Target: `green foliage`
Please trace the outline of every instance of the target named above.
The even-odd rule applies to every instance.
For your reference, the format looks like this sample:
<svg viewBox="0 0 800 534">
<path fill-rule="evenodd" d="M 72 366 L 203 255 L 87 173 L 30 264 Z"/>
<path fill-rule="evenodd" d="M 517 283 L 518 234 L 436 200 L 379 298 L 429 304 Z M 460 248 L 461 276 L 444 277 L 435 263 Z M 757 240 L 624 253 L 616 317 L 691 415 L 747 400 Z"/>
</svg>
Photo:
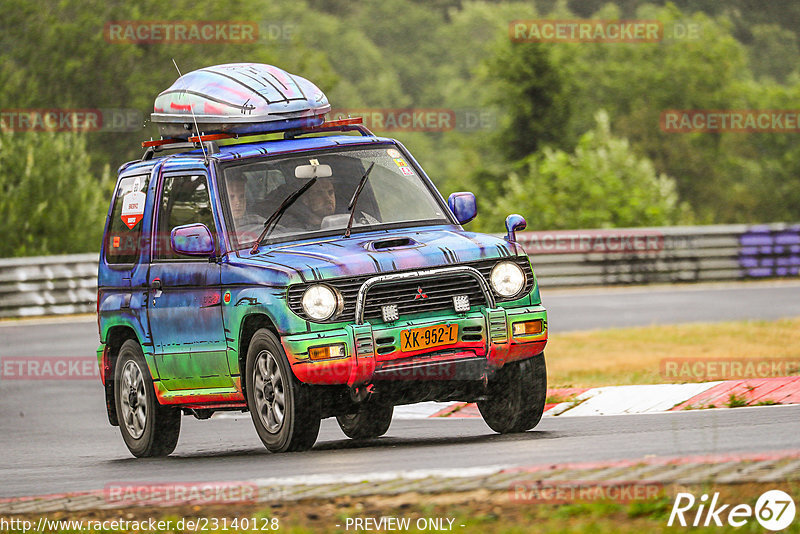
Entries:
<svg viewBox="0 0 800 534">
<path fill-rule="evenodd" d="M 497 105 L 508 111 L 500 131 L 498 141 L 502 151 L 511 160 L 523 158 L 534 153 L 544 145 L 567 146 L 566 129 L 570 111 L 570 101 L 562 74 L 551 58 L 550 49 L 537 43 L 521 43 L 504 46 L 495 56 L 490 64 Z"/>
<path fill-rule="evenodd" d="M 593 127 L 593 117 L 599 108 L 608 111 L 615 134 L 629 141 L 634 153 L 646 154 L 658 173 L 674 178 L 679 198 L 689 204 L 698 223 L 792 221 L 800 219 L 800 184 L 798 180 L 798 146 L 793 133 L 666 133 L 660 127 L 661 114 L 668 110 L 795 109 L 800 98 L 800 76 L 789 74 L 797 66 L 785 59 L 796 46 L 796 35 L 775 25 L 753 27 L 751 37 L 757 41 L 750 49 L 733 37 L 731 20 L 723 16 L 716 19 L 702 13 L 685 14 L 673 5 L 662 7 L 637 2 L 635 10 L 629 3 L 624 10 L 610 4 L 597 5 L 592 17 L 612 20 L 623 16 L 662 21 L 667 39 L 654 44 L 536 43 L 501 48 L 487 63 L 494 66 L 497 78 L 515 80 L 505 86 L 493 86 L 493 100 L 512 120 L 492 147 L 512 165 L 533 154 L 550 158 L 541 143 L 568 150 L 583 133 Z M 543 94 L 523 92 L 543 63 L 553 66 L 558 78 L 543 85 L 555 93 L 550 106 L 534 105 Z M 700 31 L 690 39 L 669 38 L 678 25 L 691 25 Z M 564 217 L 587 221 L 599 219 L 583 213 L 568 215 L 562 211 L 572 207 L 558 200 L 556 204 Z M 470 179 L 458 178 L 449 186 L 455 190 L 480 180 L 480 169 Z M 640 220 L 625 218 L 634 226 L 648 224 L 660 217 L 645 217 Z M 528 125 L 547 126 L 547 140 Z M 571 16 L 561 4 L 553 17 L 567 18 Z M 609 214 L 608 225 L 619 219 Z M 755 72 L 765 78 L 757 82 Z M 493 165 L 484 161 L 480 168 Z"/>
<path fill-rule="evenodd" d="M 16 134 L 1 132 L 0 137 L 0 232 L 3 238 L 0 242 L 0 257 L 76 253 L 99 249 L 108 202 L 113 185 L 107 167 L 100 180 L 89 173 L 89 160 L 84 136 L 72 133 L 36 133 Z"/>
<path fill-rule="evenodd" d="M 526 217 L 529 229 L 559 229 L 646 226 L 656 226 L 680 223 L 690 220 L 688 209 L 678 201 L 674 181 L 663 174 L 657 174 L 651 161 L 634 153 L 627 141 L 610 135 L 608 114 L 601 111 L 596 115 L 597 127 L 581 136 L 573 154 L 547 147 L 539 154 L 535 154 L 498 173 L 481 175 L 480 208 L 479 213 L 483 212 L 476 224 L 480 230 L 500 232 L 506 214 L 517 212 Z"/>
<path fill-rule="evenodd" d="M 474 111 L 490 118 L 490 128 L 436 132 L 380 132 L 399 139 L 411 150 L 443 192 L 470 188 L 478 193 L 482 212 L 474 226 L 498 231 L 507 212 L 522 212 L 533 228 L 664 224 L 691 221 L 702 223 L 800 221 L 800 144 L 793 133 L 666 133 L 658 126 L 662 111 L 673 109 L 797 109 L 800 101 L 800 72 L 797 61 L 800 3 L 699 0 L 537 0 L 399 0 L 392 2 L 354 2 L 343 0 L 235 0 L 223 3 L 75 0 L 0 0 L 0 109 L 43 108 L 117 108 L 134 110 L 142 116 L 142 127 L 128 133 L 89 132 L 79 141 L 65 133 L 47 142 L 85 144 L 82 176 L 95 176 L 141 155 L 140 141 L 159 134 L 148 120 L 154 97 L 177 78 L 171 59 L 185 72 L 208 65 L 244 61 L 272 63 L 311 79 L 327 93 L 335 108 L 440 108 Z M 661 20 L 668 38 L 654 44 L 548 43 L 510 43 L 509 21 L 542 18 L 627 18 Z M 109 44 L 102 31 L 108 21 L 188 20 L 257 22 L 263 32 L 257 44 Z M 35 232 L 1 254 L 36 254 L 63 241 L 61 235 L 41 233 L 47 221 L 18 221 L 11 234 Z M 49 203 L 49 190 L 31 185 L 28 197 L 8 200 L 4 206 L 24 202 L 31 218 L 43 216 L 40 207 Z M 97 250 L 97 229 L 85 224 L 71 236 L 77 250 Z M 670 39 L 675 24 L 693 24 L 701 29 L 696 39 Z M 594 123 L 598 109 L 607 111 L 608 129 Z M 4 189 L 19 178 L 0 170 Z M 35 148 L 36 162 L 56 160 Z M 23 135 L 3 143 L 23 143 Z M 109 200 L 103 192 L 102 211 Z"/>
<path fill-rule="evenodd" d="M 797 67 L 796 62 L 786 61 L 786 58 L 797 57 L 799 51 L 797 35 L 792 30 L 785 29 L 776 24 L 761 24 L 752 26 L 753 41 L 749 49 L 753 71 L 756 77 L 765 76 L 770 77 L 780 82 L 786 82 Z"/>
</svg>

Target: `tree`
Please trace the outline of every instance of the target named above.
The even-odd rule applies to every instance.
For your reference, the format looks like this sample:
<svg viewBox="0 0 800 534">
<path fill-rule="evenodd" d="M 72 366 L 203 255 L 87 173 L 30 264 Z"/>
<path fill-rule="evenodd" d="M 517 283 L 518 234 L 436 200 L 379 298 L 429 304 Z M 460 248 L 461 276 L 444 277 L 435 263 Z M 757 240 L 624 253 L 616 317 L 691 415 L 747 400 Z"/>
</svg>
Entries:
<svg viewBox="0 0 800 534">
<path fill-rule="evenodd" d="M 497 104 L 506 112 L 497 141 L 502 152 L 511 160 L 523 158 L 535 152 L 546 145 L 561 147 L 569 146 L 566 136 L 567 121 L 570 115 L 570 106 L 566 84 L 558 68 L 551 59 L 550 45 L 537 43 L 510 43 L 503 47 L 490 62 L 489 83 L 494 86 L 494 92 Z"/>
<path fill-rule="evenodd" d="M 0 131 L 0 213 L 4 214 L 0 220 L 0 257 L 40 255 L 99 251 L 105 219 L 113 183 L 109 176 L 108 165 L 100 179 L 90 173 L 90 162 L 84 135 L 70 132 L 52 133 L 12 133 Z"/>
<path fill-rule="evenodd" d="M 483 172 L 480 178 L 488 181 L 477 188 L 488 193 L 490 198 L 478 197 L 480 208 L 476 226 L 485 231 L 502 231 L 502 222 L 509 213 L 520 213 L 527 219 L 529 229 L 554 229 L 654 226 L 691 222 L 691 213 L 688 207 L 679 201 L 674 180 L 656 172 L 652 162 L 635 154 L 626 140 L 611 135 L 608 113 L 601 111 L 595 115 L 596 127 L 581 137 L 573 153 L 547 147 L 540 153 L 532 155 L 499 172 Z"/>
</svg>

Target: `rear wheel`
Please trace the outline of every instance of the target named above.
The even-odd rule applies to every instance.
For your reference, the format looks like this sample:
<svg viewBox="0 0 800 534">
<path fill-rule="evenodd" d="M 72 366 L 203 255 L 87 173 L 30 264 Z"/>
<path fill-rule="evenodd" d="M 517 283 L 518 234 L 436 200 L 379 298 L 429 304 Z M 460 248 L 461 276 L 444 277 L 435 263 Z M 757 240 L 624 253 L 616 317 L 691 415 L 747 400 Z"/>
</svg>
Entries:
<svg viewBox="0 0 800 534">
<path fill-rule="evenodd" d="M 491 429 L 499 433 L 523 432 L 535 427 L 541 419 L 544 409 L 547 388 L 546 367 L 544 353 L 531 358 L 507 364 L 499 370 L 488 384 L 486 400 L 476 403 L 484 420 Z"/>
<path fill-rule="evenodd" d="M 140 346 L 135 340 L 127 340 L 122 346 L 116 363 L 114 387 L 116 410 L 122 435 L 128 449 L 135 457 L 149 457 L 166 456 L 173 452 L 176 447 L 180 432 L 181 414 L 180 409 L 160 405 L 155 396 L 154 386 Z"/>
<path fill-rule="evenodd" d="M 320 425 L 320 414 L 318 400 L 314 395 L 312 387 L 302 383 L 296 378 L 291 370 L 283 349 L 275 335 L 267 329 L 260 329 L 253 336 L 248 351 L 246 366 L 246 388 L 247 400 L 252 419 L 257 432 L 265 447 L 272 452 L 300 451 L 310 449 L 317 439 Z"/>
<path fill-rule="evenodd" d="M 337 416 L 338 423 L 345 435 L 353 439 L 362 439 L 375 438 L 383 435 L 387 432 L 392 420 L 393 410 L 393 406 L 367 402 L 361 405 L 357 413 Z"/>
</svg>

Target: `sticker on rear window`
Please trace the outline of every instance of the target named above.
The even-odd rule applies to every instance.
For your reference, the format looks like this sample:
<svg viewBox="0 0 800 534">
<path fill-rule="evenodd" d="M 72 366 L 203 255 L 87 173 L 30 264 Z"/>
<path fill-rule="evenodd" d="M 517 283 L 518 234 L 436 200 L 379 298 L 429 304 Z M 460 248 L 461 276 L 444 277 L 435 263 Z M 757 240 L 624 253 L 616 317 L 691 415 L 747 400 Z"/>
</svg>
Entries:
<svg viewBox="0 0 800 534">
<path fill-rule="evenodd" d="M 126 194 L 125 194 L 122 200 L 123 204 L 121 214 L 121 219 L 129 229 L 133 229 L 143 217 L 146 194 L 135 190 Z"/>
<path fill-rule="evenodd" d="M 401 157 L 401 153 L 398 150 L 394 149 L 389 149 L 388 148 L 387 153 L 391 158 L 399 158 Z"/>
</svg>

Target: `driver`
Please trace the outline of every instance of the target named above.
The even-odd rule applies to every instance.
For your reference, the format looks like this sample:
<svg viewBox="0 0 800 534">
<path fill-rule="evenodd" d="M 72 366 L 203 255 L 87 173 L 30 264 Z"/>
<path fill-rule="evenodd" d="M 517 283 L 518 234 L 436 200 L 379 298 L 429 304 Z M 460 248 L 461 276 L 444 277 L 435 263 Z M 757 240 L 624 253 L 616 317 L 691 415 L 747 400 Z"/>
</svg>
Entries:
<svg viewBox="0 0 800 534">
<path fill-rule="evenodd" d="M 307 231 L 320 230 L 324 218 L 335 213 L 336 205 L 336 197 L 334 185 L 330 178 L 319 178 L 309 189 L 299 197 L 295 203 L 280 220 L 279 224 L 291 228 L 301 228 Z"/>
<path fill-rule="evenodd" d="M 239 243 L 249 242 L 255 240 L 261 231 L 265 222 L 265 218 L 260 215 L 247 210 L 246 177 L 241 174 L 234 174 L 228 178 L 226 183 L 227 187 L 228 199 L 236 231 L 236 236 Z"/>
<path fill-rule="evenodd" d="M 318 180 L 307 192 L 297 200 L 304 207 L 308 226 L 318 229 L 321 227 L 322 221 L 326 216 L 335 214 L 336 205 L 336 198 L 335 191 L 332 180 L 323 178 Z"/>
</svg>

